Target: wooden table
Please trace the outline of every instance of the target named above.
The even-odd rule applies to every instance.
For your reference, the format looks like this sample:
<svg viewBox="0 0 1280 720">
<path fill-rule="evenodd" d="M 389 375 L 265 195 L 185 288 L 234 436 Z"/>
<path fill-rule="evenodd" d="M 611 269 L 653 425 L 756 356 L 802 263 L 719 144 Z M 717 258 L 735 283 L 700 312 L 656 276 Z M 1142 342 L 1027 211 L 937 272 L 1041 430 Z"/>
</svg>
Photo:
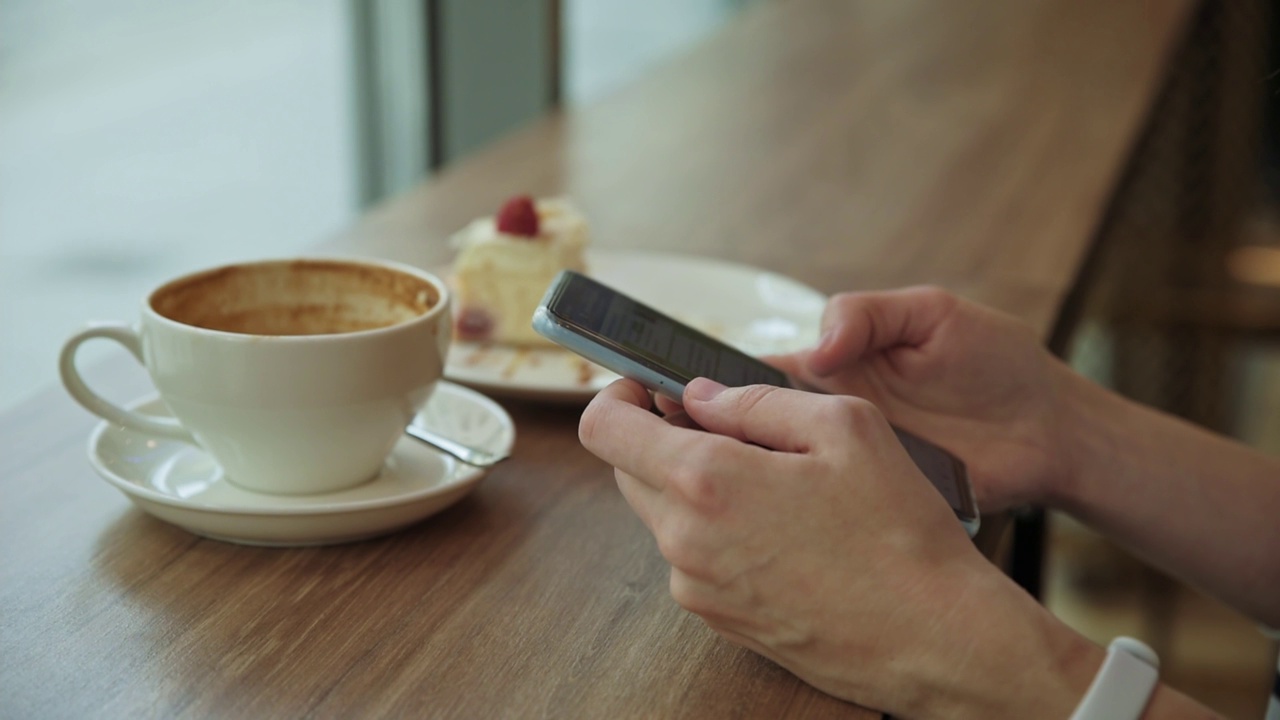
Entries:
<svg viewBox="0 0 1280 720">
<path fill-rule="evenodd" d="M 666 567 L 647 533 L 618 495 L 609 468 L 583 451 L 575 438 L 578 409 L 506 402 L 520 432 L 514 459 L 495 470 L 469 498 L 439 516 L 383 539 L 319 549 L 259 549 L 203 540 L 144 515 L 93 474 L 84 458 L 86 436 L 96 421 L 55 388 L 0 416 L 0 717 L 282 716 L 857 717 L 872 714 L 816 692 L 772 664 L 724 642 L 670 601 Z M 514 193 L 569 194 L 590 214 L 598 247 L 697 252 L 784 272 L 824 291 L 932 282 L 1017 313 L 1049 336 L 1188 17 L 1191 3 L 1096 0 L 908 1 L 793 0 L 756 6 L 711 40 L 601 104 L 548 117 L 378 209 L 325 247 L 436 266 L 449 258 L 445 236 Z M 96 369 L 98 383 L 123 400 L 147 389 L 146 379 L 123 358 Z"/>
</svg>

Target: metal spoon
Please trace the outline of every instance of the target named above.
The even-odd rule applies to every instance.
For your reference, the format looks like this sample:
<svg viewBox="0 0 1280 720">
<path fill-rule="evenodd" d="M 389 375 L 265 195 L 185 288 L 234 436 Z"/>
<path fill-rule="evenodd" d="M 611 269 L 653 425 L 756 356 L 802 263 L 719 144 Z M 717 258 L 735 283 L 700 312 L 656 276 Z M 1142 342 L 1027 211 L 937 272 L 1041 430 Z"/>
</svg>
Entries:
<svg viewBox="0 0 1280 720">
<path fill-rule="evenodd" d="M 501 455 L 462 444 L 417 425 L 407 425 L 405 433 L 467 464 L 479 467 L 489 467 L 509 458 L 509 453 Z"/>
</svg>

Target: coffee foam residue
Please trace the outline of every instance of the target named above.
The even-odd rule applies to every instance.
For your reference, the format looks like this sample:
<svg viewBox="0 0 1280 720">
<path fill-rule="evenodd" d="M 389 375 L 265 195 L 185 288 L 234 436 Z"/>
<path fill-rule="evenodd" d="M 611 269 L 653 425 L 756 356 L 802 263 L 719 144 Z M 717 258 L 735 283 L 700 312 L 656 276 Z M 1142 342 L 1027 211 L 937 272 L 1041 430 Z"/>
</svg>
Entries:
<svg viewBox="0 0 1280 720">
<path fill-rule="evenodd" d="M 208 271 L 170 282 L 152 294 L 150 304 L 157 313 L 176 322 L 219 331 L 255 335 L 285 336 L 345 333 L 379 328 L 406 322 L 424 314 L 439 302 L 438 292 L 430 282 L 400 271 L 350 262 L 318 260 L 297 260 L 229 266 Z"/>
</svg>

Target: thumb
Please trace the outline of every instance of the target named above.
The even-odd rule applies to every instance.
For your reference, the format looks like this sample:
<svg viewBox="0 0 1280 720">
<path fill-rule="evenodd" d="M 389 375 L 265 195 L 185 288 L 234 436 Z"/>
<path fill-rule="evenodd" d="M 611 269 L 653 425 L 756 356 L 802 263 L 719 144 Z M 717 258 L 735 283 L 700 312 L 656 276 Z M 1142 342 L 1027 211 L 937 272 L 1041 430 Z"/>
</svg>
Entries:
<svg viewBox="0 0 1280 720">
<path fill-rule="evenodd" d="M 683 398 L 685 412 L 705 430 L 778 451 L 796 453 L 810 453 L 820 444 L 845 441 L 850 430 L 847 420 L 853 415 L 862 415 L 865 410 L 878 417 L 878 411 L 868 402 L 853 397 L 824 395 L 765 385 L 755 385 L 731 388 L 705 378 L 697 378 L 687 385 Z M 887 423 L 880 417 L 878 421 L 888 429 Z"/>
</svg>

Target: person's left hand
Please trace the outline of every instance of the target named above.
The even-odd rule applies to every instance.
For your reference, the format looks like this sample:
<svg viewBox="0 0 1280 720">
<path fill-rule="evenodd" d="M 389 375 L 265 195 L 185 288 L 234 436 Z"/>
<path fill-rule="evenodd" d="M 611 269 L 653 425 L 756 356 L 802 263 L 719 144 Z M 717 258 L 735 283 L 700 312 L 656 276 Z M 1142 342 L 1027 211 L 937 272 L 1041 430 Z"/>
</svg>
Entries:
<svg viewBox="0 0 1280 720">
<path fill-rule="evenodd" d="M 767 656 L 825 692 L 906 718 L 925 712 L 921 698 L 948 699 L 948 716 L 963 717 L 956 692 L 988 698 L 969 709 L 979 716 L 995 709 L 1016 711 L 1019 694 L 1003 686 L 975 695 L 984 683 L 1013 669 L 979 651 L 1001 638 L 974 638 L 986 614 L 996 612 L 1009 642 L 1044 643 L 1046 627 L 1058 631 L 1035 603 L 976 552 L 947 503 L 914 465 L 877 409 L 865 400 L 760 386 L 730 389 L 701 378 L 687 386 L 683 410 L 704 431 L 653 415 L 649 393 L 629 379 L 616 382 L 596 396 L 582 417 L 579 434 L 585 447 L 615 467 L 620 489 L 671 564 L 670 591 L 675 600 L 729 640 Z M 1056 707 L 1042 687 L 1033 698 L 1035 713 Z M 1016 672 L 1034 675 L 1038 663 L 1015 658 Z M 1076 699 L 1068 696 L 1063 717 Z"/>
</svg>

